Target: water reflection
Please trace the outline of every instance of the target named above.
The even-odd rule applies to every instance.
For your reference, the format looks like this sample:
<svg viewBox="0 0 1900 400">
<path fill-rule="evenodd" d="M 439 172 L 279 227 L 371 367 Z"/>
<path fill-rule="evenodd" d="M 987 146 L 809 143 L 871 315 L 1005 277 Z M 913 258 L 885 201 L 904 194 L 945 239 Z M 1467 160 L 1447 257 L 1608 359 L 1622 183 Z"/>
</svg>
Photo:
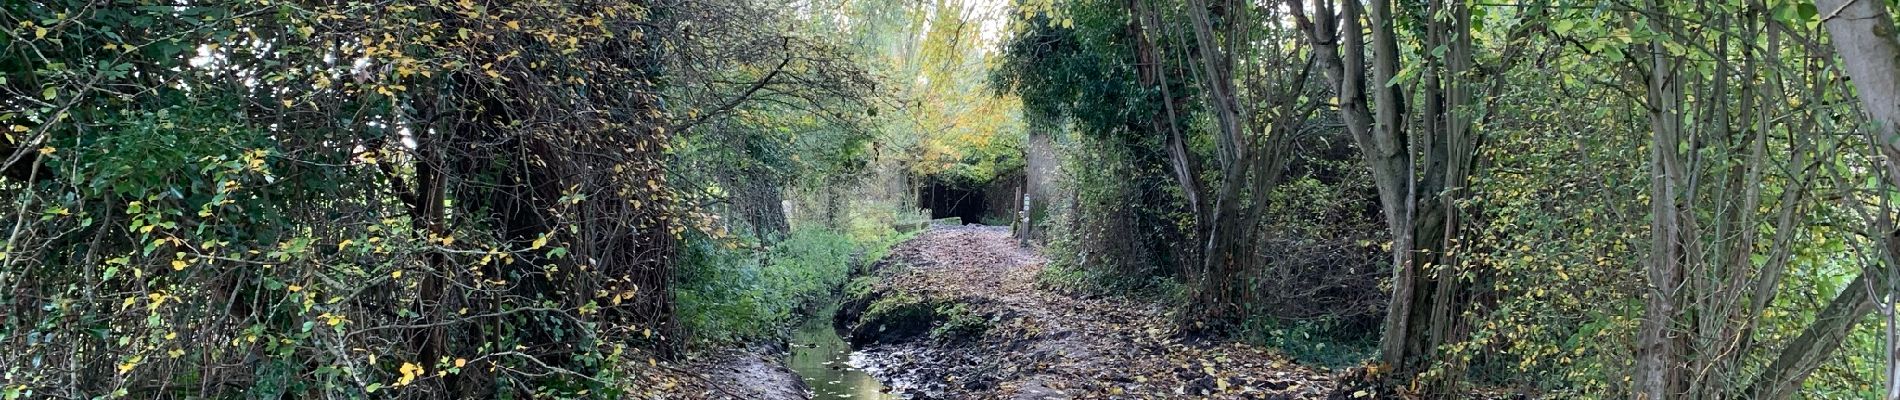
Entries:
<svg viewBox="0 0 1900 400">
<path fill-rule="evenodd" d="M 850 356 L 853 350 L 837 333 L 831 324 L 831 316 L 837 306 L 832 306 L 803 324 L 792 338 L 793 351 L 787 362 L 815 392 L 814 399 L 893 400 L 900 398 L 884 392 L 884 386 L 873 377 L 849 365 Z"/>
</svg>

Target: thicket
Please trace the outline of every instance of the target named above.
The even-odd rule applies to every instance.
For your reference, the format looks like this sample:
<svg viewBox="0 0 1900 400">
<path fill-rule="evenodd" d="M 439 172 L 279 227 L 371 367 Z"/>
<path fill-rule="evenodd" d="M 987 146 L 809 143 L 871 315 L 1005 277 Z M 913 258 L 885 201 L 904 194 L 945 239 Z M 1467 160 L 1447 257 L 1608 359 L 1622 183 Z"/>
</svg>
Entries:
<svg viewBox="0 0 1900 400">
<path fill-rule="evenodd" d="M 721 248 L 711 241 L 688 241 L 696 245 L 685 249 L 684 264 L 697 267 L 683 271 L 678 295 L 681 319 L 689 332 L 696 332 L 701 340 L 726 343 L 777 339 L 783 330 L 828 304 L 837 301 L 854 267 L 872 261 L 895 244 L 896 237 L 880 235 L 863 242 L 821 226 L 794 229 L 785 239 L 760 252 Z"/>
<path fill-rule="evenodd" d="M 1020 0 L 992 85 L 1020 97 L 1031 126 L 1060 126 L 1067 199 L 1056 202 L 1048 279 L 1123 292 L 1132 287 L 1176 287 L 1182 327 L 1255 338 L 1319 360 L 1369 355 L 1364 371 L 1394 391 L 1455 399 L 1475 384 L 1564 397 L 1724 398 L 1878 398 L 1892 346 L 1893 184 L 1892 76 L 1892 16 L 1880 2 L 1700 2 L 1534 1 L 1491 4 L 1411 1 Z M 1311 350 L 1353 340 L 1324 332 L 1352 333 L 1377 347 L 1327 354 Z"/>
<path fill-rule="evenodd" d="M 825 22 L 755 1 L 444 1 L 334 2 L 75 0 L 0 4 L 0 197 L 7 201 L 0 283 L 0 398 L 222 397 L 377 398 L 620 397 L 659 389 L 633 385 L 642 368 L 688 349 L 691 337 L 733 341 L 756 334 L 841 283 L 848 259 L 890 244 L 894 211 L 850 224 L 795 229 L 782 210 L 784 193 L 862 178 L 875 156 L 869 122 L 885 104 L 868 92 L 876 83 L 849 44 L 813 32 Z M 731 293 L 709 290 L 712 279 L 729 279 Z"/>
<path fill-rule="evenodd" d="M 1191 328 L 1229 333 L 1260 343 L 1291 349 L 1303 360 L 1332 364 L 1349 363 L 1352 354 L 1364 354 L 1386 300 L 1378 292 L 1378 218 L 1372 189 L 1347 137 L 1323 116 L 1293 123 L 1284 160 L 1277 163 L 1283 183 L 1260 191 L 1237 188 L 1227 195 L 1235 202 L 1251 202 L 1250 221 L 1231 227 L 1255 235 L 1244 244 L 1249 266 L 1215 277 L 1206 266 L 1212 189 L 1223 183 L 1222 173 L 1209 165 L 1218 147 L 1199 103 L 1183 101 L 1201 90 L 1190 82 L 1166 80 L 1195 75 L 1176 62 L 1152 64 L 1166 69 L 1143 70 L 1132 60 L 1153 60 L 1123 15 L 1124 4 L 1108 2 L 1062 2 L 1060 12 L 1043 12 L 1035 2 L 1022 2 L 1015 33 L 1004 45 L 1004 62 L 991 73 L 994 88 L 1023 96 L 1026 118 L 1055 127 L 1061 163 L 1062 197 L 1052 202 L 1053 216 L 1042 221 L 1052 233 L 1045 280 L 1070 289 L 1160 297 L 1170 304 L 1205 304 L 1227 308 L 1228 316 L 1207 318 L 1191 307 L 1180 310 Z M 1228 294 L 1212 297 L 1210 278 L 1226 282 Z"/>
</svg>

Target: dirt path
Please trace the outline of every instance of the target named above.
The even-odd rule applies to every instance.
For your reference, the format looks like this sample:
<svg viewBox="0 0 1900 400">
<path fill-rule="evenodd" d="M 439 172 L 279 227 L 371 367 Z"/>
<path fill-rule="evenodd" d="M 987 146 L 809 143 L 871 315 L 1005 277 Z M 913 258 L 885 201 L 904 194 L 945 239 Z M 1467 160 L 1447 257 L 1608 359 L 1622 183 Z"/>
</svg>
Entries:
<svg viewBox="0 0 1900 400">
<path fill-rule="evenodd" d="M 1230 343 L 1210 343 L 1179 338 L 1161 305 L 1123 300 L 1077 297 L 1038 286 L 1037 275 L 1046 261 L 1035 252 L 1017 246 L 1005 227 L 936 227 L 896 248 L 887 259 L 889 277 L 878 284 L 873 297 L 881 301 L 920 297 L 939 310 L 931 333 L 865 347 L 864 367 L 890 383 L 895 391 L 913 398 L 1064 399 L 1227 398 L 1242 399 L 1324 398 L 1333 385 L 1328 375 L 1297 365 L 1265 349 Z M 981 318 L 983 330 L 951 329 L 959 316 Z M 859 335 L 882 331 L 858 326 Z M 865 318 L 862 323 L 877 324 L 883 321 Z"/>
</svg>

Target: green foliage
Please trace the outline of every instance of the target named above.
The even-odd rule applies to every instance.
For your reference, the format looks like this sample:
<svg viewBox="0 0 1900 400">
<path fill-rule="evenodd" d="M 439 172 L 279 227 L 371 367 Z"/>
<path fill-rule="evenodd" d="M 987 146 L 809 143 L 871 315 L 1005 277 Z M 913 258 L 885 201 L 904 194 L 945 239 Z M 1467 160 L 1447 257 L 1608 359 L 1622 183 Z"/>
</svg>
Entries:
<svg viewBox="0 0 1900 400">
<path fill-rule="evenodd" d="M 866 252 L 862 260 L 879 260 L 895 245 L 920 233 L 922 229 L 899 229 L 904 223 L 922 220 L 928 218 L 913 210 L 906 212 L 899 207 L 881 204 L 862 204 L 848 211 L 843 223 L 843 233 L 854 242 L 863 244 Z"/>
<path fill-rule="evenodd" d="M 833 300 L 845 281 L 862 248 L 844 235 L 816 228 L 800 228 L 767 250 L 758 252 L 736 246 L 725 246 L 707 239 L 689 239 L 682 268 L 680 286 L 676 296 L 682 321 L 690 332 L 703 342 L 728 343 L 775 337 L 804 313 Z"/>
<path fill-rule="evenodd" d="M 906 291 L 886 288 L 884 292 L 866 292 L 863 297 L 854 297 L 854 301 L 865 302 L 862 311 L 852 323 L 851 340 L 860 345 L 872 343 L 898 343 L 924 337 L 951 342 L 966 342 L 975 340 L 990 329 L 990 318 L 974 311 L 972 306 L 956 299 L 928 297 Z"/>
<path fill-rule="evenodd" d="M 1250 318 L 1242 322 L 1235 336 L 1250 343 L 1278 349 L 1302 364 L 1335 368 L 1344 368 L 1360 363 L 1377 355 L 1377 337 L 1363 334 L 1364 326 L 1357 324 L 1342 324 L 1335 320 L 1323 319 L 1307 321 L 1278 320 L 1264 316 Z"/>
<path fill-rule="evenodd" d="M 1066 146 L 1062 170 L 1076 198 L 1074 202 L 1056 202 L 1054 216 L 1045 221 L 1053 233 L 1048 252 L 1051 261 L 1049 271 L 1058 283 L 1081 284 L 1111 291 L 1170 289 L 1179 272 L 1173 263 L 1182 259 L 1188 248 L 1160 245 L 1185 241 L 1186 210 L 1178 192 L 1165 176 L 1140 173 L 1166 168 L 1158 155 L 1139 146 L 1108 139 L 1084 137 Z"/>
<path fill-rule="evenodd" d="M 1076 133 L 1101 137 L 1116 135 L 1143 136 L 1142 130 L 1162 108 L 1158 88 L 1144 87 L 1138 83 L 1134 64 L 1134 39 L 1128 36 L 1126 12 L 1119 3 L 1104 1 L 1061 2 L 1063 20 L 1053 19 L 1051 15 L 1038 13 L 1015 19 L 1010 24 L 1013 34 L 1004 44 L 1002 62 L 992 70 L 991 86 L 998 91 L 1016 94 L 1023 99 L 1025 114 L 1035 123 L 1074 123 Z M 1183 96 L 1190 89 L 1177 79 L 1169 89 Z M 1187 70 L 1176 70 L 1178 76 L 1187 76 Z"/>
<path fill-rule="evenodd" d="M 871 61 L 877 73 L 886 77 L 880 89 L 888 90 L 891 102 L 877 114 L 883 131 L 878 145 L 902 170 L 914 176 L 975 185 L 985 184 L 1024 167 L 1022 154 L 1026 137 L 1018 99 L 1007 95 L 992 96 L 984 94 L 985 72 L 997 58 L 981 27 L 1002 16 L 986 14 L 986 2 L 971 0 L 901 1 L 887 0 L 818 0 L 812 9 L 853 10 L 844 18 L 859 26 L 851 30 Z"/>
<path fill-rule="evenodd" d="M 1038 279 L 1039 284 L 1069 292 L 1103 295 L 1123 296 L 1156 301 L 1166 304 L 1179 304 L 1187 298 L 1187 288 L 1176 279 L 1170 277 L 1148 276 L 1132 276 L 1110 270 L 1091 268 L 1082 268 L 1053 263 L 1046 266 L 1039 272 Z"/>
<path fill-rule="evenodd" d="M 968 304 L 957 302 L 951 302 L 937 307 L 937 312 L 941 320 L 929 333 L 930 337 L 937 340 L 962 341 L 972 341 L 990 329 L 990 321 L 982 315 L 971 311 Z"/>
<path fill-rule="evenodd" d="M 843 298 L 848 300 L 867 299 L 873 294 L 883 277 L 866 275 L 852 278 L 845 287 L 843 294 Z"/>
<path fill-rule="evenodd" d="M 789 309 L 787 304 L 765 304 L 768 294 L 762 278 L 762 260 L 754 253 L 725 246 L 720 243 L 698 235 L 689 235 L 684 241 L 678 287 L 674 295 L 679 310 L 680 320 L 687 331 L 703 341 L 728 342 L 764 336 L 775 332 L 776 327 L 770 318 L 776 310 Z"/>
<path fill-rule="evenodd" d="M 798 232 L 763 255 L 741 250 L 709 193 L 790 176 L 847 174 L 864 168 L 870 135 L 837 109 L 865 109 L 851 99 L 870 81 L 818 36 L 704 71 L 733 71 L 718 78 L 688 74 L 676 54 L 703 54 L 714 45 L 679 36 L 682 24 L 721 32 L 768 23 L 698 19 L 699 11 L 741 9 L 789 21 L 794 14 L 761 2 L 742 0 L 657 4 L 640 1 L 448 1 L 326 2 L 204 1 L 160 6 L 137 0 L 55 1 L 0 4 L 0 159 L 0 197 L 8 201 L 7 243 L 0 260 L 0 371 L 0 395 L 30 398 L 186 397 L 395 398 L 641 397 L 655 388 L 627 368 L 667 357 L 681 340 L 669 294 L 692 296 L 695 322 L 730 338 L 761 331 L 840 286 L 851 255 L 865 248 L 833 233 Z M 766 76 L 757 69 L 730 65 L 789 58 L 799 78 L 839 83 L 831 91 L 773 86 L 776 99 L 733 105 L 732 110 L 772 116 L 729 123 L 752 147 L 668 134 L 699 116 L 688 101 L 668 105 L 662 98 L 729 101 L 731 90 L 684 97 L 678 88 Z M 681 271 L 743 283 L 731 299 L 670 288 L 679 258 L 730 269 Z M 725 161 L 753 179 L 700 185 L 696 174 L 672 172 Z"/>
<path fill-rule="evenodd" d="M 1853 278 L 1884 265 L 1882 235 L 1895 188 L 1880 183 L 1854 102 L 1826 46 L 1815 46 L 1825 11 L 1797 1 L 1754 6 L 1740 2 L 1654 3 L 1636 10 L 1598 1 L 1535 4 L 1359 2 L 1359 11 L 1386 6 L 1367 34 L 1393 28 L 1387 44 L 1349 43 L 1372 36 L 1337 30 L 1347 2 L 1311 2 L 1233 13 L 1234 2 L 1021 0 L 990 82 L 995 90 L 1020 96 L 1030 125 L 1056 127 L 1069 191 L 1041 221 L 1053 231 L 1045 284 L 1108 293 L 1141 292 L 1177 279 L 1194 286 L 1201 231 L 1181 193 L 1185 174 L 1215 188 L 1227 174 L 1192 165 L 1220 144 L 1203 104 L 1211 104 L 1209 71 L 1233 67 L 1241 112 L 1256 127 L 1297 123 L 1296 151 L 1279 186 L 1222 198 L 1232 204 L 1264 204 L 1243 257 L 1258 257 L 1258 268 L 1228 275 L 1214 284 L 1238 286 L 1239 336 L 1334 366 L 1365 357 L 1387 303 L 1412 306 L 1408 329 L 1392 337 L 1406 365 L 1378 367 L 1427 396 L 1473 383 L 1587 398 L 1626 396 L 1643 347 L 1634 345 L 1648 305 L 1669 312 L 1661 326 L 1682 346 L 1665 356 L 1690 397 L 1732 397 L 1750 385 L 1795 343 Z M 1844 347 L 1803 378 L 1807 395 L 1824 398 L 1868 397 L 1880 381 L 1878 327 L 1866 322 L 1845 332 Z M 1274 102 L 1302 102 L 1317 94 L 1322 117 L 1308 121 L 1267 120 Z M 1394 260 L 1430 260 L 1404 274 L 1413 297 L 1392 299 Z M 1341 92 L 1369 84 L 1373 100 L 1356 93 L 1278 92 L 1274 88 L 1319 84 Z M 1216 18 L 1212 36 L 1183 27 L 1197 10 Z M 1320 59 L 1321 49 L 1350 51 L 1343 72 L 1340 59 Z M 1199 57 L 1224 50 L 1236 58 L 1205 63 Z M 1183 149 L 1165 141 L 1177 130 L 1185 136 Z M 1296 23 L 1229 23 L 1231 17 Z"/>
<path fill-rule="evenodd" d="M 871 301 L 852 327 L 850 338 L 855 344 L 880 343 L 896 343 L 908 340 L 928 333 L 941 318 L 939 311 L 941 305 L 937 302 L 909 292 L 898 291 L 884 294 Z"/>
</svg>

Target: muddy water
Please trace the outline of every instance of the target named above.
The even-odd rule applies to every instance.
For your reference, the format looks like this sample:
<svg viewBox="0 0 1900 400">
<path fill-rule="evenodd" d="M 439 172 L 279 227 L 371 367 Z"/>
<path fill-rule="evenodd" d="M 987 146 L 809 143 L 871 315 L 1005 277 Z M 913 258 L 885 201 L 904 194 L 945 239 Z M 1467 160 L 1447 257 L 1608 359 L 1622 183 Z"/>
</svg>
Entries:
<svg viewBox="0 0 1900 400">
<path fill-rule="evenodd" d="M 794 348 L 786 362 L 814 391 L 813 399 L 898 400 L 897 396 L 885 393 L 885 387 L 877 380 L 860 369 L 851 366 L 852 349 L 831 324 L 832 314 L 837 310 L 835 305 L 820 312 L 801 326 L 794 334 L 791 341 Z"/>
</svg>

